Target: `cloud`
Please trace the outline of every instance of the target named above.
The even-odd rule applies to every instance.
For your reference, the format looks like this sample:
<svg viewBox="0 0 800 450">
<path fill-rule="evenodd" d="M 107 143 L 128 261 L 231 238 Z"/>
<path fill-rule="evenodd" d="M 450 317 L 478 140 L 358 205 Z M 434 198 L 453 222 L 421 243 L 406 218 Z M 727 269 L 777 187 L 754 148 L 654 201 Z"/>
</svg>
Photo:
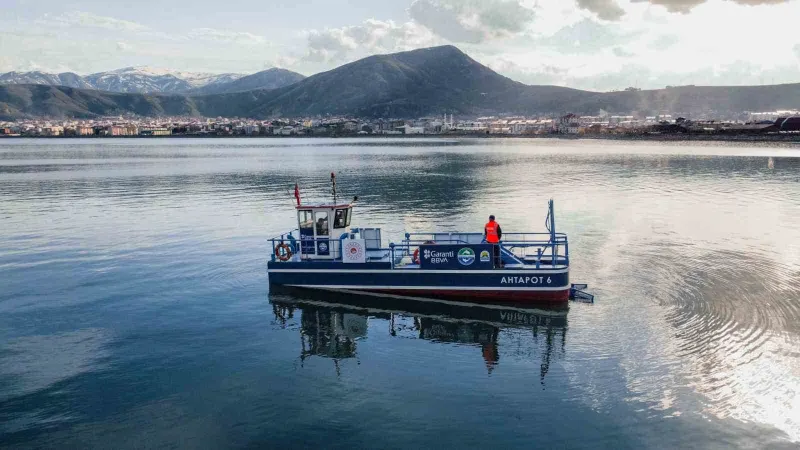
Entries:
<svg viewBox="0 0 800 450">
<path fill-rule="evenodd" d="M 631 0 L 634 2 L 647 2 L 656 5 L 663 5 L 669 12 L 687 13 L 693 8 L 707 1 L 708 0 Z M 746 5 L 753 6 L 785 3 L 791 0 L 730 0 L 741 5 Z"/>
<path fill-rule="evenodd" d="M 140 32 L 144 32 L 151 29 L 147 26 L 134 22 L 106 16 L 102 16 L 87 12 L 73 11 L 59 16 L 54 16 L 46 15 L 37 22 L 43 25 L 53 25 L 58 26 L 94 28 L 117 31 Z"/>
<path fill-rule="evenodd" d="M 654 50 L 665 50 L 675 45 L 680 41 L 677 35 L 661 35 L 652 40 L 649 47 Z"/>
<path fill-rule="evenodd" d="M 518 0 L 415 0 L 408 10 L 410 17 L 417 23 L 425 27 L 434 33 L 452 42 L 459 42 L 476 44 L 492 38 L 507 36 L 524 31 L 534 18 L 534 11 L 525 6 Z"/>
<path fill-rule="evenodd" d="M 578 5 L 579 7 L 595 13 L 600 19 L 613 21 L 618 20 L 625 14 L 625 11 L 617 4 L 615 0 L 577 0 Z"/>
<path fill-rule="evenodd" d="M 564 27 L 551 36 L 536 41 L 536 43 L 566 54 L 593 54 L 608 48 L 625 44 L 630 42 L 636 33 L 626 33 L 619 31 L 610 24 L 602 24 L 590 19 L 585 19 L 572 25 Z"/>
<path fill-rule="evenodd" d="M 188 34 L 188 38 L 192 40 L 197 39 L 231 44 L 250 45 L 261 45 L 269 42 L 265 37 L 245 32 L 241 32 L 208 28 L 197 28 L 191 30 Z"/>
<path fill-rule="evenodd" d="M 630 86 L 648 89 L 659 89 L 669 85 L 678 86 L 690 84 L 705 85 L 754 85 L 788 83 L 795 82 L 800 76 L 800 67 L 789 64 L 770 69 L 766 69 L 752 62 L 740 60 L 712 67 L 700 67 L 687 71 L 663 71 L 627 58 L 623 64 L 612 63 L 600 70 L 584 71 L 580 64 L 571 65 L 566 61 L 557 61 L 555 66 L 549 65 L 536 65 L 527 67 L 505 59 L 489 64 L 492 68 L 514 79 L 529 84 L 553 84 L 594 91 L 603 91 L 620 90 Z M 600 63 L 600 59 L 595 59 L 589 62 L 593 67 Z"/>
<path fill-rule="evenodd" d="M 576 0 L 579 7 L 592 12 L 596 14 L 600 19 L 612 21 L 616 21 L 622 18 L 625 14 L 625 10 L 618 4 L 616 0 Z M 709 0 L 629 0 L 633 3 L 648 3 L 654 5 L 664 6 L 667 11 L 674 13 L 687 13 L 697 6 L 707 2 Z M 751 6 L 762 5 L 770 5 L 786 3 L 792 0 L 727 0 L 742 5 L 747 5 Z"/>
<path fill-rule="evenodd" d="M 434 45 L 440 42 L 427 29 L 423 28 L 412 22 L 397 24 L 391 20 L 385 21 L 370 19 L 365 21 L 360 25 L 309 31 L 307 35 L 308 51 L 304 60 L 312 62 L 337 62 L 345 60 L 354 55 L 364 55 L 378 53 L 387 53 Z"/>
<path fill-rule="evenodd" d="M 624 49 L 620 47 L 613 47 L 612 52 L 615 56 L 623 58 L 626 58 L 636 56 L 631 52 L 627 51 Z"/>
</svg>

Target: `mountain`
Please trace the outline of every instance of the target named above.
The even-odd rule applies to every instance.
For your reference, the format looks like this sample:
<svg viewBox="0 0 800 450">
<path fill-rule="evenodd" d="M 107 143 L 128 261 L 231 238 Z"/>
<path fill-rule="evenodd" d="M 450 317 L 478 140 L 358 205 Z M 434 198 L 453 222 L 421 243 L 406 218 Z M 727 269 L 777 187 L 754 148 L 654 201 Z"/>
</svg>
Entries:
<svg viewBox="0 0 800 450">
<path fill-rule="evenodd" d="M 68 72 L 57 74 L 53 74 L 36 71 L 31 72 L 11 72 L 0 74 L 0 85 L 5 84 L 33 84 L 56 85 L 61 85 L 70 87 L 90 89 L 94 87 L 83 79 L 81 76 L 74 73 Z"/>
<path fill-rule="evenodd" d="M 202 95 L 241 92 L 262 89 L 274 89 L 279 88 L 293 84 L 304 79 L 304 75 L 284 69 L 276 68 L 273 68 L 226 82 L 209 83 L 199 88 L 189 91 L 193 95 Z"/>
<path fill-rule="evenodd" d="M 236 73 L 225 73 L 221 74 L 188 72 L 176 71 L 167 71 L 167 73 L 171 74 L 180 79 L 187 82 L 193 88 L 199 88 L 212 85 L 229 83 L 237 80 L 247 75 Z"/>
<path fill-rule="evenodd" d="M 99 115 L 131 113 L 147 116 L 170 115 L 192 115 L 263 118 L 316 116 L 329 114 L 368 117 L 415 117 L 445 113 L 460 115 L 519 114 L 560 114 L 568 112 L 593 115 L 603 111 L 613 114 L 647 114 L 668 113 L 685 115 L 689 117 L 712 116 L 746 111 L 794 109 L 800 106 L 800 84 L 765 86 L 719 87 L 685 86 L 658 90 L 599 93 L 554 86 L 530 86 L 509 79 L 480 64 L 451 45 L 385 55 L 372 56 L 279 88 L 244 91 L 202 95 L 124 94 L 87 90 L 61 86 L 23 85 L 0 85 L 0 118 L 5 120 L 44 115 L 55 117 L 93 117 Z M 152 77 L 164 77 L 159 89 L 169 89 L 177 75 L 153 73 Z M 117 76 L 138 79 L 128 72 L 118 71 Z M 110 76 L 105 82 L 114 85 L 116 78 Z"/>
<path fill-rule="evenodd" d="M 197 88 L 229 83 L 237 80 L 245 75 L 232 73 L 218 74 L 171 71 L 146 67 L 129 67 L 112 71 L 96 73 L 83 77 L 74 73 L 51 74 L 42 72 L 11 72 L 0 75 L 0 84 L 37 84 L 57 86 L 64 86 L 115 92 L 138 93 L 185 93 Z"/>
<path fill-rule="evenodd" d="M 446 112 L 458 114 L 482 114 L 508 112 L 561 112 L 565 104 L 592 95 L 588 92 L 556 86 L 528 86 L 505 77 L 480 64 L 452 45 L 385 55 L 375 55 L 305 79 L 292 85 L 272 91 L 269 100 L 248 111 L 249 116 L 300 116 L 326 114 L 350 114 L 368 117 L 407 117 Z M 235 103 L 242 95 L 229 97 Z"/>
<path fill-rule="evenodd" d="M 126 68 L 113 71 L 97 73 L 89 75 L 84 79 L 96 89 L 104 91 L 130 93 L 169 93 L 184 92 L 192 89 L 192 86 L 186 81 L 180 79 L 174 75 L 167 73 L 160 74 L 144 72 L 135 68 Z"/>
<path fill-rule="evenodd" d="M 718 117 L 722 115 L 738 114 L 749 111 L 797 110 L 800 106 L 800 83 L 790 84 L 755 86 L 683 86 L 652 90 L 597 93 L 568 104 L 570 111 L 593 114 L 601 110 L 626 114 L 636 113 L 650 116 L 662 113 L 680 114 L 689 117 Z"/>
<path fill-rule="evenodd" d="M 13 120 L 26 117 L 46 116 L 51 117 L 75 117 L 88 118 L 109 115 L 132 114 L 151 117 L 169 115 L 200 115 L 191 99 L 182 95 L 157 95 L 133 93 L 116 93 L 79 89 L 62 86 L 34 85 L 0 85 L 0 120 Z"/>
</svg>

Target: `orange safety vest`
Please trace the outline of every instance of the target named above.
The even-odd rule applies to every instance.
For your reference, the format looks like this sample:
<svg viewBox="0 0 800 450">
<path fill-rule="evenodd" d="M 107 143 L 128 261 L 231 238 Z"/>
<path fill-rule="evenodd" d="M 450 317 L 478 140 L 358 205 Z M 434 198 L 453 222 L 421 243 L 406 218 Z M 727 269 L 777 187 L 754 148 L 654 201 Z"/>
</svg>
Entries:
<svg viewBox="0 0 800 450">
<path fill-rule="evenodd" d="M 499 243 L 498 229 L 499 225 L 496 221 L 490 221 L 485 225 L 486 239 L 487 243 Z"/>
</svg>

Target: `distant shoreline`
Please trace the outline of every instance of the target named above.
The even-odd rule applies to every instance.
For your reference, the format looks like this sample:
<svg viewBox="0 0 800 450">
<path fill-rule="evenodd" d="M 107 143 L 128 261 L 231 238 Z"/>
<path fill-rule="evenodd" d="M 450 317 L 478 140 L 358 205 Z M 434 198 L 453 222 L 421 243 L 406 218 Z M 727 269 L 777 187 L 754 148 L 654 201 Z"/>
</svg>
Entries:
<svg viewBox="0 0 800 450">
<path fill-rule="evenodd" d="M 570 135 L 556 134 L 534 135 L 471 134 L 434 134 L 394 135 L 375 134 L 365 135 L 341 135 L 337 136 L 305 135 L 284 136 L 274 135 L 198 135 L 178 134 L 180 135 L 156 136 L 26 136 L 0 135 L 0 142 L 6 139 L 10 140 L 23 139 L 48 139 L 63 140 L 86 139 L 112 140 L 127 139 L 186 139 L 190 138 L 207 139 L 315 139 L 330 138 L 334 139 L 355 138 L 391 139 L 395 138 L 408 139 L 431 138 L 511 139 L 537 139 L 639 141 L 682 142 L 777 142 L 800 143 L 800 134 L 777 134 L 755 135 L 744 134 L 736 135 L 714 134 L 672 134 L 588 135 Z"/>
</svg>

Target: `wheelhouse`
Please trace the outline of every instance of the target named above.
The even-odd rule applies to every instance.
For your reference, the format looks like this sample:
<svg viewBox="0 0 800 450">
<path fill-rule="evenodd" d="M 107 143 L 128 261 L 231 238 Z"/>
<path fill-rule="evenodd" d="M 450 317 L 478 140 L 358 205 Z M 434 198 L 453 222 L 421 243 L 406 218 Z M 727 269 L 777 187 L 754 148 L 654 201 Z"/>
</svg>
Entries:
<svg viewBox="0 0 800 450">
<path fill-rule="evenodd" d="M 300 252 L 302 259 L 317 260 L 335 260 L 341 258 L 341 248 L 336 244 L 340 235 L 347 232 L 350 226 L 353 208 L 353 204 L 342 204 L 338 205 L 302 205 L 296 207 L 300 242 Z"/>
</svg>

